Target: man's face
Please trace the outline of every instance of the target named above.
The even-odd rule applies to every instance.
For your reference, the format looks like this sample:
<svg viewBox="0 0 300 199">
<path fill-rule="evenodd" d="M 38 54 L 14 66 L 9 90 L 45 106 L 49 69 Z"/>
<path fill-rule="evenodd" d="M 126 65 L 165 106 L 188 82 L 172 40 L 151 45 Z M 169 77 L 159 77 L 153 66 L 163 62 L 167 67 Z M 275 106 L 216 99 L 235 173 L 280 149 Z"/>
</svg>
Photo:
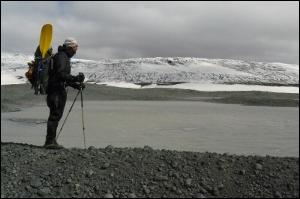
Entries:
<svg viewBox="0 0 300 199">
<path fill-rule="evenodd" d="M 78 47 L 78 45 L 73 46 L 71 47 L 73 52 L 75 53 L 73 54 L 76 54 Z"/>
<path fill-rule="evenodd" d="M 73 45 L 75 46 L 69 46 L 68 49 L 69 53 L 71 57 L 75 55 L 77 51 L 78 47 L 78 45 Z"/>
<path fill-rule="evenodd" d="M 77 45 L 75 46 L 69 46 L 67 49 L 69 58 L 70 57 L 72 57 L 76 54 L 78 46 Z"/>
</svg>

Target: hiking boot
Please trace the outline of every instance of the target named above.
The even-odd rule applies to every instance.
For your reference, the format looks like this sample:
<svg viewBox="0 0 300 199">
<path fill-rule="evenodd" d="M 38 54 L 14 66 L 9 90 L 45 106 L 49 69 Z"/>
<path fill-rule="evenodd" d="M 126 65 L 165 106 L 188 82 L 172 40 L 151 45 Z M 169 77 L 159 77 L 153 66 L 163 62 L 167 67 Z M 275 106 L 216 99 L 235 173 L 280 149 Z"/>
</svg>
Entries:
<svg viewBox="0 0 300 199">
<path fill-rule="evenodd" d="M 63 149 L 64 147 L 63 146 L 58 144 L 55 139 L 53 140 L 46 140 L 46 142 L 44 146 L 46 149 Z"/>
</svg>

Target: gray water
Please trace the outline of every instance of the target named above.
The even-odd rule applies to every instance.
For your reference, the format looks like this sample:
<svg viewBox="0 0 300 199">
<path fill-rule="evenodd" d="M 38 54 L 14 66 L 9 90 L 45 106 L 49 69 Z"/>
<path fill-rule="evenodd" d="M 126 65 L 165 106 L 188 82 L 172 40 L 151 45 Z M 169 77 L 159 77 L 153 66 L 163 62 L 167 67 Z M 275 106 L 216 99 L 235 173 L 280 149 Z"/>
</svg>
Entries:
<svg viewBox="0 0 300 199">
<path fill-rule="evenodd" d="M 111 145 L 118 147 L 141 147 L 148 145 L 156 149 L 172 149 L 176 150 L 205 152 L 205 151 L 222 153 L 252 155 L 293 156 L 299 157 L 299 107 L 271 107 L 232 105 L 201 102 L 173 101 L 86 101 L 84 105 L 84 113 L 86 140 L 87 146 L 105 147 Z M 48 115 L 48 106 L 36 106 L 38 107 L 26 108 L 19 112 L 1 113 L 1 141 L 21 142 L 39 145 L 43 145 L 46 133 L 46 122 Z M 77 101 L 66 123 L 58 141 L 66 147 L 83 147 L 83 140 L 80 102 Z M 61 124 L 69 109 L 71 103 L 67 103 L 64 115 Z"/>
</svg>

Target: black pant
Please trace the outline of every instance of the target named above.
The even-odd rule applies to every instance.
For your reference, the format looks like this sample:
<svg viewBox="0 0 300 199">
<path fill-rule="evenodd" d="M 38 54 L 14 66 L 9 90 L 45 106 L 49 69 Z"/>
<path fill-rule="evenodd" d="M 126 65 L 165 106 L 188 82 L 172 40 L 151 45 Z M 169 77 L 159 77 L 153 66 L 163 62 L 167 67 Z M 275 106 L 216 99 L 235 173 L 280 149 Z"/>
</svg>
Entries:
<svg viewBox="0 0 300 199">
<path fill-rule="evenodd" d="M 66 105 L 67 94 L 65 89 L 61 90 L 59 90 L 53 91 L 47 95 L 47 106 L 49 107 L 50 111 L 50 113 L 47 124 L 47 131 L 46 142 L 55 140 L 56 136 L 56 132 L 58 125 L 59 122 L 62 117 L 64 111 L 65 103 Z"/>
</svg>

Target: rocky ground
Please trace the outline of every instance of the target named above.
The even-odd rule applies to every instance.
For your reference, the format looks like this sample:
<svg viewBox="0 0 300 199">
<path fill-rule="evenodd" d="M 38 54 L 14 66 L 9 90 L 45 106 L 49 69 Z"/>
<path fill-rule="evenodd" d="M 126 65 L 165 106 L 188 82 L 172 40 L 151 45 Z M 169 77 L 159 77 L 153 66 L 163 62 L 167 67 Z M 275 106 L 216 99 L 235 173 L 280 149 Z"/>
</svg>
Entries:
<svg viewBox="0 0 300 199">
<path fill-rule="evenodd" d="M 79 149 L 47 150 L 37 146 L 9 143 L 1 143 L 1 198 L 10 197 L 61 197 L 103 197 L 107 198 L 168 197 L 193 197 L 197 198 L 214 197 L 299 197 L 299 158 L 288 158 L 252 156 L 241 156 L 225 154 L 171 151 L 167 150 L 154 150 L 147 146 L 143 148 L 115 148 L 111 146 L 97 149 L 93 147 L 86 149 Z"/>
</svg>

